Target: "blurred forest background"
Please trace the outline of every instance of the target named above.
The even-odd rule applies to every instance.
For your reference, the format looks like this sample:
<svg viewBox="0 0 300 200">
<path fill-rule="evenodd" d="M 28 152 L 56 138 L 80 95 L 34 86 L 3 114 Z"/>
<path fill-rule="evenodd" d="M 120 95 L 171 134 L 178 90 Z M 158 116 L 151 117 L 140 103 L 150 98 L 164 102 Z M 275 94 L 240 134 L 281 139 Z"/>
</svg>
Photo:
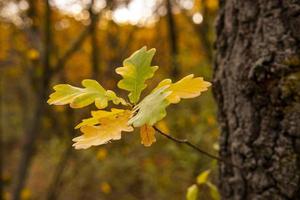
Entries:
<svg viewBox="0 0 300 200">
<path fill-rule="evenodd" d="M 80 133 L 72 128 L 84 117 L 90 116 L 87 110 L 73 111 L 66 106 L 48 106 L 46 102 L 54 84 L 65 83 L 79 86 L 82 79 L 93 78 L 99 81 L 104 87 L 118 91 L 116 84 L 121 77 L 114 73 L 114 69 L 121 66 L 123 60 L 136 50 L 144 46 L 157 49 L 153 64 L 160 66 L 153 81 L 147 89 L 151 89 L 166 76 L 176 80 L 192 73 L 209 81 L 211 77 L 213 58 L 212 49 L 214 38 L 214 22 L 218 7 L 218 0 L 4 0 L 0 0 L 0 22 L 1 124 L 1 185 L 0 192 L 2 199 L 61 199 L 68 200 L 101 199 L 144 200 L 185 199 L 187 188 L 194 183 L 198 174 L 208 169 L 212 170 L 210 180 L 215 183 L 216 172 L 216 162 L 190 149 L 158 136 L 155 144 L 148 148 L 141 145 L 138 132 L 123 134 L 123 139 L 106 145 L 78 151 L 73 149 L 71 138 Z M 187 138 L 198 146 L 215 155 L 218 149 L 217 140 L 219 132 L 216 122 L 216 107 L 210 90 L 194 100 L 185 100 L 179 105 L 171 106 L 168 110 L 168 116 L 157 125 L 164 131 L 180 138 Z M 200 199 L 210 199 L 204 187 Z"/>
</svg>

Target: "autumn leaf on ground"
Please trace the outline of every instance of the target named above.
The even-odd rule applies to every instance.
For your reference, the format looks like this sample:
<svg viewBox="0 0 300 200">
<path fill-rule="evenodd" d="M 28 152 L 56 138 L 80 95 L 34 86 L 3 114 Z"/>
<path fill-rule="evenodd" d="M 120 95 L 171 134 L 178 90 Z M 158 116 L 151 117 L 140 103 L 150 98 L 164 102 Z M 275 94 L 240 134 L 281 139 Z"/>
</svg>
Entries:
<svg viewBox="0 0 300 200">
<path fill-rule="evenodd" d="M 153 127 L 146 124 L 144 125 L 140 128 L 141 143 L 145 146 L 148 147 L 152 145 L 152 143 L 156 142 L 155 133 L 155 129 Z"/>
<path fill-rule="evenodd" d="M 100 109 L 107 107 L 109 101 L 113 101 L 114 104 L 120 104 L 126 105 L 126 101 L 121 98 L 117 97 L 113 91 L 109 90 L 106 91 L 97 81 L 88 79 L 82 80 L 82 85 L 86 88 L 81 88 L 72 86 L 68 84 L 61 84 L 54 86 L 55 92 L 51 94 L 49 100 L 47 101 L 49 104 L 60 105 L 70 104 L 70 107 L 75 108 L 81 108 L 89 105 L 95 102 L 95 105 Z"/>
<path fill-rule="evenodd" d="M 202 77 L 196 77 L 195 79 L 193 74 L 191 74 L 187 76 L 178 81 L 179 82 L 173 83 L 170 79 L 166 79 L 160 82 L 156 88 L 152 91 L 155 91 L 160 88 L 167 85 L 170 87 L 166 90 L 172 92 L 167 98 L 167 100 L 171 103 L 175 104 L 180 102 L 181 98 L 184 99 L 193 98 L 198 96 L 204 91 L 208 90 L 208 87 L 211 86 L 211 83 L 204 81 Z"/>
<path fill-rule="evenodd" d="M 118 112 L 111 115 L 107 114 L 107 116 L 98 118 L 98 124 L 100 124 L 96 126 L 94 125 L 87 125 L 89 124 L 82 125 L 80 129 L 82 133 L 84 134 L 80 136 L 73 139 L 74 143 L 73 146 L 77 149 L 86 149 L 92 146 L 95 146 L 104 144 L 112 140 L 117 140 L 121 139 L 121 133 L 122 131 L 129 132 L 133 131 L 133 127 L 129 125 L 128 126 L 128 121 L 131 115 L 131 111 L 127 110 L 123 110 L 122 112 Z M 99 115 L 103 116 L 103 113 Z"/>
<path fill-rule="evenodd" d="M 169 104 L 169 103 L 166 99 L 167 96 L 171 93 L 170 91 L 166 91 L 169 86 L 163 86 L 154 92 L 145 97 L 139 104 L 135 106 L 133 112 L 138 112 L 129 120 L 129 124 L 133 124 L 134 127 L 140 127 L 144 125 L 145 124 L 147 124 L 151 126 L 166 116 L 166 108 Z"/>
<path fill-rule="evenodd" d="M 151 62 L 153 57 L 155 53 L 155 49 L 151 49 L 147 51 L 146 47 L 144 47 L 132 54 L 129 58 L 125 59 L 123 63 L 123 67 L 120 67 L 116 69 L 116 73 L 122 76 L 124 78 L 118 82 L 118 87 L 125 90 L 130 92 L 128 96 L 131 103 L 135 104 L 138 102 L 141 93 L 146 87 L 145 81 L 150 78 L 153 77 L 154 73 L 158 68 L 158 66 L 151 66 Z"/>
</svg>

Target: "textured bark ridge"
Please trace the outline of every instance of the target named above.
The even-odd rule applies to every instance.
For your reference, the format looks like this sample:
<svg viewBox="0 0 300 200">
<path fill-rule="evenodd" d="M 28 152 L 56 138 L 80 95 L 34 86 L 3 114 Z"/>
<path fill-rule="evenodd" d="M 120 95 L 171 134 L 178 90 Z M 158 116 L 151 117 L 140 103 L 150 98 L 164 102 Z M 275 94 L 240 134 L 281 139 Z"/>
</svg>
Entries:
<svg viewBox="0 0 300 200">
<path fill-rule="evenodd" d="M 214 93 L 219 109 L 219 119 L 221 127 L 220 148 L 220 156 L 225 159 L 241 166 L 240 170 L 220 162 L 220 180 L 219 187 L 224 200 L 271 200 L 300 199 L 300 0 L 221 0 L 219 17 L 217 21 L 216 62 L 214 69 Z"/>
</svg>

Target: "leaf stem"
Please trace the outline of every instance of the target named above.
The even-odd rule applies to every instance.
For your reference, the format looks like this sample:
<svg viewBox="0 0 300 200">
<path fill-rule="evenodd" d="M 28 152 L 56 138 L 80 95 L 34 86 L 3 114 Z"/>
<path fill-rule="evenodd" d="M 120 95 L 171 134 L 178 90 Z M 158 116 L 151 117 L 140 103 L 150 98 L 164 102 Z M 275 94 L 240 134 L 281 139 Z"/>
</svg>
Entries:
<svg viewBox="0 0 300 200">
<path fill-rule="evenodd" d="M 227 161 L 219 157 L 209 153 L 204 150 L 201 149 L 187 140 L 188 139 L 180 139 L 172 136 L 163 132 L 155 126 L 152 127 L 158 132 L 158 133 L 162 135 L 168 139 L 172 140 L 173 141 L 180 144 L 184 144 L 197 151 L 202 154 L 206 155 L 206 156 L 216 160 L 220 162 L 222 162 L 236 168 L 241 169 L 241 167 L 237 165 L 232 163 L 232 162 Z"/>
</svg>

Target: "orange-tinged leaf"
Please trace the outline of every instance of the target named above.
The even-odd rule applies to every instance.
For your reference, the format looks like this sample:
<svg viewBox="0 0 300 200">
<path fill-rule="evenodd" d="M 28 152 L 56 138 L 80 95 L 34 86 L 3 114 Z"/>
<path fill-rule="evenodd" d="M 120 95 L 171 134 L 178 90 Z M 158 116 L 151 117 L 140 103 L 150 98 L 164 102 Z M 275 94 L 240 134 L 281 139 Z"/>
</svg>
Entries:
<svg viewBox="0 0 300 200">
<path fill-rule="evenodd" d="M 145 146 L 148 147 L 152 145 L 155 141 L 156 143 L 155 133 L 155 129 L 153 127 L 146 124 L 144 125 L 140 128 L 141 143 Z"/>
<path fill-rule="evenodd" d="M 83 131 L 83 135 L 80 136 L 73 139 L 74 143 L 73 146 L 77 149 L 86 149 L 92 146 L 102 145 L 103 144 L 107 143 L 112 140 L 117 140 L 121 139 L 121 133 L 122 131 L 129 132 L 133 131 L 133 127 L 129 125 L 128 126 L 128 121 L 131 116 L 131 111 L 127 110 L 122 110 L 124 111 L 111 116 L 100 118 L 98 122 L 101 125 L 83 125 L 80 129 L 82 133 Z"/>
</svg>

